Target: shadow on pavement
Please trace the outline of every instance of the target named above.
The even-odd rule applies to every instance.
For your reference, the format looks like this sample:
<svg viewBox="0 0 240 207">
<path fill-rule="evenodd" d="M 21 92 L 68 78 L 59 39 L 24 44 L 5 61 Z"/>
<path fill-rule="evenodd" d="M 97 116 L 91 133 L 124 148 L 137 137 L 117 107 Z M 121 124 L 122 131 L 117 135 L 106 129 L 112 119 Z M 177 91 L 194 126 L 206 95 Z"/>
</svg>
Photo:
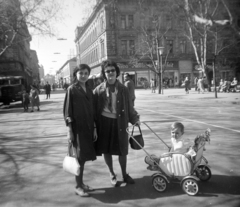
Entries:
<svg viewBox="0 0 240 207">
<path fill-rule="evenodd" d="M 137 182 L 133 185 L 127 185 L 123 187 L 109 188 L 102 188 L 96 189 L 96 191 L 90 194 L 92 197 L 104 203 L 109 203 L 116 204 L 124 200 L 151 199 L 156 199 L 160 197 L 170 197 L 185 194 L 181 188 L 180 184 L 172 183 L 169 184 L 166 191 L 162 193 L 157 192 L 152 186 L 151 181 L 151 177 L 145 176 L 134 181 Z M 199 186 L 200 190 L 197 196 L 200 197 L 218 197 L 218 194 L 240 195 L 240 191 L 239 187 L 240 183 L 240 176 L 213 175 L 213 176 L 209 182 L 199 182 Z"/>
<path fill-rule="evenodd" d="M 24 110 L 22 104 L 23 103 L 17 103 L 13 104 L 10 104 L 9 108 L 0 108 L 0 114 L 3 113 L 16 113 L 23 112 L 24 114 Z M 48 111 L 46 110 L 41 110 L 41 106 L 57 103 L 56 101 L 41 101 L 40 104 L 40 111 Z M 29 104 L 28 112 L 32 111 L 31 110 L 31 105 Z M 35 109 L 36 112 L 36 106 L 34 107 Z"/>
</svg>

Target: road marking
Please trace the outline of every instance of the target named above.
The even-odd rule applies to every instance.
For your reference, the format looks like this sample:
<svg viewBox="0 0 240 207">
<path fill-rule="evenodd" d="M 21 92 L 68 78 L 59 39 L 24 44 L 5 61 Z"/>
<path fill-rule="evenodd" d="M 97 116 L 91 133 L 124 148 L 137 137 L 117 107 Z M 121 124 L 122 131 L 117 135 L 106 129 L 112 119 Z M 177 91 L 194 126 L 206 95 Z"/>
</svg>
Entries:
<svg viewBox="0 0 240 207">
<path fill-rule="evenodd" d="M 168 116 L 182 119 L 192 121 L 194 122 L 203 124 L 208 125 L 215 127 L 216 127 L 232 131 L 239 133 L 240 133 L 240 131 L 238 130 L 236 130 L 220 126 L 211 124 L 204 122 L 199 121 L 191 119 L 189 119 L 182 117 L 169 114 L 157 112 L 152 110 L 141 108 L 138 109 L 143 110 L 151 112 L 160 114 Z"/>
</svg>

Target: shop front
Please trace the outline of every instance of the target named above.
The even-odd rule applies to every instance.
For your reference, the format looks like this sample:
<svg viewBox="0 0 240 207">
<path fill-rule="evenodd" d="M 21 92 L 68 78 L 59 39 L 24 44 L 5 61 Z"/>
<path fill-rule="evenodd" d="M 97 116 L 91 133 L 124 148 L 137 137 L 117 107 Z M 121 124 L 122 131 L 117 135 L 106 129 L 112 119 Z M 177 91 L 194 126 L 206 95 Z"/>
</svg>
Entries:
<svg viewBox="0 0 240 207">
<path fill-rule="evenodd" d="M 192 85 L 194 83 L 193 70 L 192 71 L 193 65 L 191 60 L 180 60 L 179 63 L 179 81 L 178 83 L 180 87 L 184 81 L 186 77 L 188 77 Z"/>
</svg>

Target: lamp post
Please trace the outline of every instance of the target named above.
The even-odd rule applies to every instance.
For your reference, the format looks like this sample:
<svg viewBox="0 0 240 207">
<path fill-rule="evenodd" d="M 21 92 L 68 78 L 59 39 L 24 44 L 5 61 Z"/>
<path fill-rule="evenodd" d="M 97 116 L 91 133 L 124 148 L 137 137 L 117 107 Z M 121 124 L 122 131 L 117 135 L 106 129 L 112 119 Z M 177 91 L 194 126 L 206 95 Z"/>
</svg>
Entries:
<svg viewBox="0 0 240 207">
<path fill-rule="evenodd" d="M 159 93 L 163 94 L 163 83 L 162 85 L 163 81 L 163 73 L 162 69 L 163 71 L 162 62 L 162 58 L 164 47 L 158 47 L 158 51 L 160 56 L 160 70 L 162 71 L 158 71 L 160 74 L 160 78 L 159 89 Z"/>
<path fill-rule="evenodd" d="M 214 86 L 215 98 L 217 98 L 217 94 L 216 81 L 216 61 L 217 55 L 215 54 L 213 54 L 213 82 Z"/>
</svg>

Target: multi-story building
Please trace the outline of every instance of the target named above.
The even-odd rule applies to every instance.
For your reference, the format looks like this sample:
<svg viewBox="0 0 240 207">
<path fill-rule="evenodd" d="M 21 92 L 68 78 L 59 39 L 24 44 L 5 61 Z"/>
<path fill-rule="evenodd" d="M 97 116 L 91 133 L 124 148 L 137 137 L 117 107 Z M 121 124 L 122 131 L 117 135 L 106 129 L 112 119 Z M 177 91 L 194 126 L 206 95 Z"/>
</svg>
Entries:
<svg viewBox="0 0 240 207">
<path fill-rule="evenodd" d="M 40 84 L 40 78 L 39 69 L 40 67 L 38 63 L 38 59 L 37 54 L 35 50 L 30 50 L 30 57 L 31 57 L 30 61 L 32 74 L 33 84 L 37 85 Z"/>
<path fill-rule="evenodd" d="M 79 27 L 75 30 L 75 40 L 77 51 L 77 64 L 82 63 L 88 64 L 92 69 L 92 75 L 99 74 L 101 69 L 100 65 L 103 60 L 111 59 L 117 62 L 122 72 L 127 72 L 131 75 L 137 87 L 142 85 L 141 80 L 145 80 L 149 81 L 152 78 L 156 78 L 153 69 L 153 62 L 147 57 L 139 57 L 140 51 L 142 55 L 147 48 L 142 47 L 141 40 L 145 33 L 140 29 L 144 27 L 154 32 L 154 28 L 147 27 L 150 25 L 149 21 L 154 21 L 154 16 L 144 15 L 140 11 L 138 0 L 98 0 L 91 15 L 83 26 Z M 149 1 L 145 1 L 148 5 L 142 5 L 142 10 L 149 10 L 160 9 L 162 31 L 158 31 L 164 36 L 159 43 L 164 49 L 163 61 L 164 67 L 163 80 L 169 80 L 171 86 L 178 86 L 187 75 L 193 81 L 194 77 L 199 75 L 199 70 L 196 70 L 197 63 L 195 60 L 194 52 L 191 44 L 186 38 L 182 32 L 185 26 L 185 24 L 182 18 L 173 18 L 170 11 L 164 6 L 172 1 L 160 0 L 157 7 Z M 135 64 L 129 64 L 136 54 L 140 60 Z M 212 63 L 212 54 L 208 63 L 210 68 Z M 157 62 L 157 56 L 156 51 L 152 53 Z M 210 78 L 213 76 L 211 68 L 209 71 Z M 227 66 L 229 71 L 233 74 L 233 69 Z M 122 81 L 122 75 L 119 80 Z"/>
<path fill-rule="evenodd" d="M 0 22 L 1 29 L 0 34 L 1 37 L 7 35 L 10 39 L 14 36 L 16 31 L 16 35 L 9 47 L 2 53 L 0 55 L 0 74 L 3 75 L 24 76 L 27 81 L 28 86 L 33 82 L 33 74 L 35 79 L 39 76 L 37 74 L 38 66 L 38 61 L 36 52 L 30 50 L 30 46 L 31 36 L 29 33 L 26 23 L 21 22 L 21 26 L 17 25 L 15 25 L 19 29 L 13 30 L 14 22 L 16 23 L 18 18 L 20 18 L 22 14 L 21 13 L 20 4 L 18 0 L 11 0 L 7 1 L 3 1 L 1 5 L 1 20 L 6 19 L 6 25 L 4 22 Z M 0 38 L 0 45 L 1 53 L 3 49 L 9 42 L 2 38 Z"/>
<path fill-rule="evenodd" d="M 69 85 L 73 83 L 73 71 L 77 64 L 76 58 L 74 58 L 76 57 L 72 58 L 66 61 L 61 68 L 57 71 L 55 79 L 58 86 L 62 88 L 64 84 L 65 84 Z"/>
<path fill-rule="evenodd" d="M 44 84 L 44 75 L 45 77 L 44 69 L 43 65 L 40 65 L 39 70 L 39 76 L 41 83 L 41 85 Z"/>
</svg>

